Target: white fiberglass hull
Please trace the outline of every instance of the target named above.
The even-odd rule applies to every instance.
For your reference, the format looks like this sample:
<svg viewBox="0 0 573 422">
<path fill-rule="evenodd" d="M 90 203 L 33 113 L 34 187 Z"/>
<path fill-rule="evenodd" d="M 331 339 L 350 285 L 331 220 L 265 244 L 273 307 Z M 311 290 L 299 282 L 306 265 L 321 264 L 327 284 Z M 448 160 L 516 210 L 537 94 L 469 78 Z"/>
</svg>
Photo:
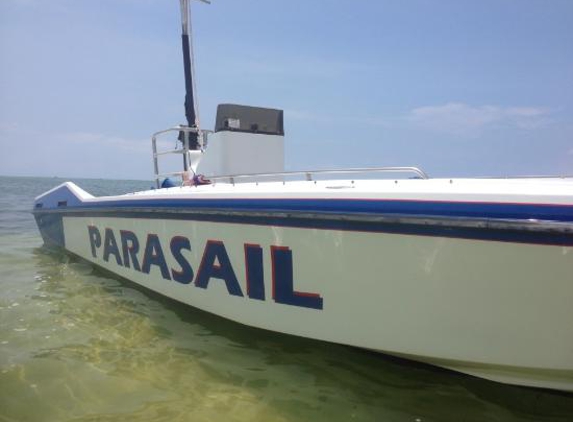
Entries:
<svg viewBox="0 0 573 422">
<path fill-rule="evenodd" d="M 396 354 L 495 380 L 519 384 L 536 385 L 573 391 L 573 374 L 571 322 L 573 318 L 573 248 L 416 236 L 273 227 L 223 223 L 137 219 L 64 217 L 65 244 L 69 251 L 119 275 L 166 296 L 246 325 Z M 122 230 L 133 232 L 142 242 L 151 232 L 158 235 L 169 271 L 180 271 L 181 267 L 168 250 L 173 238 L 190 238 L 191 251 L 183 251 L 195 274 L 199 271 L 208 241 L 224 244 L 242 295 L 230 294 L 226 280 L 211 277 L 206 288 L 197 287 L 195 283 L 184 284 L 162 276 L 160 265 L 151 265 L 149 274 L 119 265 L 113 253 L 104 260 L 104 239 L 93 257 L 88 236 L 88 226 L 98 227 L 103 237 L 105 229 L 111 229 L 119 245 Z M 271 246 L 287 246 L 292 252 L 294 290 L 319 295 L 322 300 L 322 309 L 277 303 L 272 298 L 273 270 Z M 261 246 L 264 274 L 264 299 L 250 299 L 247 292 L 245 244 Z"/>
<path fill-rule="evenodd" d="M 148 195 L 99 200 L 86 197 L 75 187 L 65 186 L 36 200 L 44 208 L 53 194 L 59 205 L 67 194 L 66 209 L 42 209 L 35 214 L 45 239 L 53 238 L 72 253 L 162 295 L 243 324 L 279 332 L 365 348 L 412 359 L 501 382 L 573 391 L 573 241 L 571 237 L 571 197 L 562 196 L 557 205 L 535 205 L 538 213 L 550 212 L 564 222 L 550 222 L 539 231 L 534 220 L 519 222 L 519 230 L 512 227 L 521 208 L 513 202 L 502 209 L 476 202 L 479 212 L 500 213 L 507 208 L 513 215 L 506 223 L 491 219 L 471 224 L 452 216 L 449 220 L 430 223 L 382 217 L 361 214 L 336 216 L 321 211 L 302 218 L 283 211 L 274 215 L 262 201 L 256 205 L 267 210 L 213 210 L 214 202 L 205 211 L 171 201 L 168 210 L 158 198 L 155 208 L 149 208 Z M 441 201 L 439 213 L 470 212 L 465 203 L 444 210 Z M 289 199 L 288 206 L 295 207 L 304 202 Z M 501 229 L 494 224 L 508 224 L 510 229 Z M 68 193 L 74 191 L 78 205 Z M 343 206 L 329 202 L 328 207 Z"/>
</svg>

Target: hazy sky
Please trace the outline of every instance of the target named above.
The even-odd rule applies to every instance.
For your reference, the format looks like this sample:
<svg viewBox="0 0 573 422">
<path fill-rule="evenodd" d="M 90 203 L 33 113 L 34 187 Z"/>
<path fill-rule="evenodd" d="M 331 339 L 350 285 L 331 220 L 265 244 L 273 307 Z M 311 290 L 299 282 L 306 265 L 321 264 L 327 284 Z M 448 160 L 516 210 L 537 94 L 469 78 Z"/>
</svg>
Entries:
<svg viewBox="0 0 573 422">
<path fill-rule="evenodd" d="M 287 169 L 417 164 L 433 176 L 573 174 L 573 0 L 214 0 L 212 6 L 193 2 L 193 18 L 199 105 L 202 128 L 213 128 L 216 104 L 228 102 L 285 109 Z M 152 179 L 150 134 L 184 121 L 184 92 L 180 37 L 179 0 L 0 0 L 0 175 L 23 175 Z"/>
</svg>

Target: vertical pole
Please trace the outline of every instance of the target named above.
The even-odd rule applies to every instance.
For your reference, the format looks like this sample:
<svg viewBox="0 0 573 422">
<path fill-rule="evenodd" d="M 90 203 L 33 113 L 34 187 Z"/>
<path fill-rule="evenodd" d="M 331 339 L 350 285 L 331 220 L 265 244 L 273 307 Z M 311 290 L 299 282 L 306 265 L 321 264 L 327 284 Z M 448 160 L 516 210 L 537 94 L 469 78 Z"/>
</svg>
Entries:
<svg viewBox="0 0 573 422">
<path fill-rule="evenodd" d="M 193 54 L 190 25 L 190 9 L 189 0 L 180 0 L 182 25 L 182 43 L 184 68 L 185 86 L 186 93 L 185 98 L 185 113 L 188 126 L 198 128 L 197 120 L 197 116 L 195 104 L 195 95 L 194 91 L 192 57 Z M 188 140 L 189 146 L 195 149 L 197 145 L 197 133 L 191 132 L 192 133 L 183 134 L 184 138 L 179 137 L 181 141 Z"/>
<path fill-rule="evenodd" d="M 189 141 L 190 133 L 186 131 L 184 134 L 184 171 L 188 171 L 189 169 L 189 159 L 188 161 L 189 153 Z"/>
<path fill-rule="evenodd" d="M 158 161 L 156 140 L 156 136 L 152 136 L 152 147 L 154 164 L 154 168 L 156 185 L 157 189 L 161 188 L 160 187 L 159 178 L 158 173 L 159 175 Z"/>
</svg>

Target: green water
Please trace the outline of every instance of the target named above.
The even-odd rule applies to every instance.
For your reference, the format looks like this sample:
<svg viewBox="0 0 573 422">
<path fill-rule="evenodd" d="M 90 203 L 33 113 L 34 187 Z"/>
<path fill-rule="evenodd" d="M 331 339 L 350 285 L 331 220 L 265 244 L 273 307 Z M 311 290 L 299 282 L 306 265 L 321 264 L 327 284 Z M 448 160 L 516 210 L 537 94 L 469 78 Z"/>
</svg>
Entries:
<svg viewBox="0 0 573 422">
<path fill-rule="evenodd" d="M 30 212 L 34 197 L 60 183 L 59 179 L 12 178 L 0 177 L 0 387 L 0 421 L 421 421 L 573 421 L 573 395 L 503 385 L 390 358 L 371 352 L 257 330 L 241 326 L 159 297 L 65 254 L 45 249 Z M 93 194 L 118 193 L 149 188 L 150 182 L 80 180 L 78 184 Z"/>
</svg>

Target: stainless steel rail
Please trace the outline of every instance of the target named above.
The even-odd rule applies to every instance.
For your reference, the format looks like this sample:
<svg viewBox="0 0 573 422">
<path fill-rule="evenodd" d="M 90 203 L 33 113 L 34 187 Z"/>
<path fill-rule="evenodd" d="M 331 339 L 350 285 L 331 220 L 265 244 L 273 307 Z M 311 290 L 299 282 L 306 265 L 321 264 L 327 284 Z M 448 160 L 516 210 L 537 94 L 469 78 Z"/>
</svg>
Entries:
<svg viewBox="0 0 573 422">
<path fill-rule="evenodd" d="M 168 176 L 174 176 L 178 175 L 181 176 L 184 172 L 177 172 L 159 173 L 159 168 L 158 157 L 171 154 L 181 154 L 187 156 L 187 162 L 190 162 L 189 151 L 189 140 L 188 133 L 198 133 L 198 137 L 200 149 L 203 150 L 207 144 L 207 135 L 213 131 L 206 130 L 202 130 L 192 127 L 179 125 L 157 132 L 152 135 L 152 146 L 154 170 L 154 179 L 156 182 L 156 187 L 160 188 L 160 178 Z M 157 140 L 160 136 L 171 132 L 184 133 L 184 140 L 182 148 L 177 148 L 172 150 L 158 151 L 157 148 Z"/>
<path fill-rule="evenodd" d="M 226 175 L 211 177 L 208 178 L 212 181 L 221 181 L 228 180 L 229 182 L 234 184 L 237 179 L 281 177 L 289 177 L 304 176 L 305 180 L 310 181 L 315 180 L 314 176 L 319 175 L 350 174 L 388 173 L 414 173 L 418 178 L 425 179 L 429 179 L 429 176 L 422 170 L 416 167 L 377 167 L 373 168 L 367 167 L 365 168 L 329 169 L 319 170 L 294 171 L 270 173 L 260 173 L 246 174 Z"/>
<path fill-rule="evenodd" d="M 165 155 L 174 154 L 182 154 L 187 156 L 187 162 L 190 162 L 188 135 L 190 133 L 198 133 L 200 150 L 203 151 L 207 145 L 209 134 L 214 132 L 207 130 L 202 130 L 192 127 L 179 125 L 152 134 L 153 165 L 154 163 L 154 179 L 156 182 L 156 187 L 160 188 L 160 179 L 164 177 L 175 176 L 183 177 L 185 171 L 166 172 L 160 173 L 158 158 Z M 365 168 L 331 169 L 295 171 L 268 173 L 261 173 L 241 174 L 225 175 L 210 177 L 211 181 L 223 181 L 227 180 L 233 184 L 239 179 L 274 178 L 272 177 L 294 178 L 302 176 L 308 181 L 316 180 L 316 176 L 321 175 L 385 173 L 414 173 L 418 178 L 425 179 L 430 178 L 424 171 L 416 167 L 379 167 L 371 168 L 367 167 Z M 171 150 L 158 151 L 157 146 L 157 141 L 160 136 L 172 132 L 182 132 L 185 134 L 182 148 L 178 148 Z"/>
</svg>

